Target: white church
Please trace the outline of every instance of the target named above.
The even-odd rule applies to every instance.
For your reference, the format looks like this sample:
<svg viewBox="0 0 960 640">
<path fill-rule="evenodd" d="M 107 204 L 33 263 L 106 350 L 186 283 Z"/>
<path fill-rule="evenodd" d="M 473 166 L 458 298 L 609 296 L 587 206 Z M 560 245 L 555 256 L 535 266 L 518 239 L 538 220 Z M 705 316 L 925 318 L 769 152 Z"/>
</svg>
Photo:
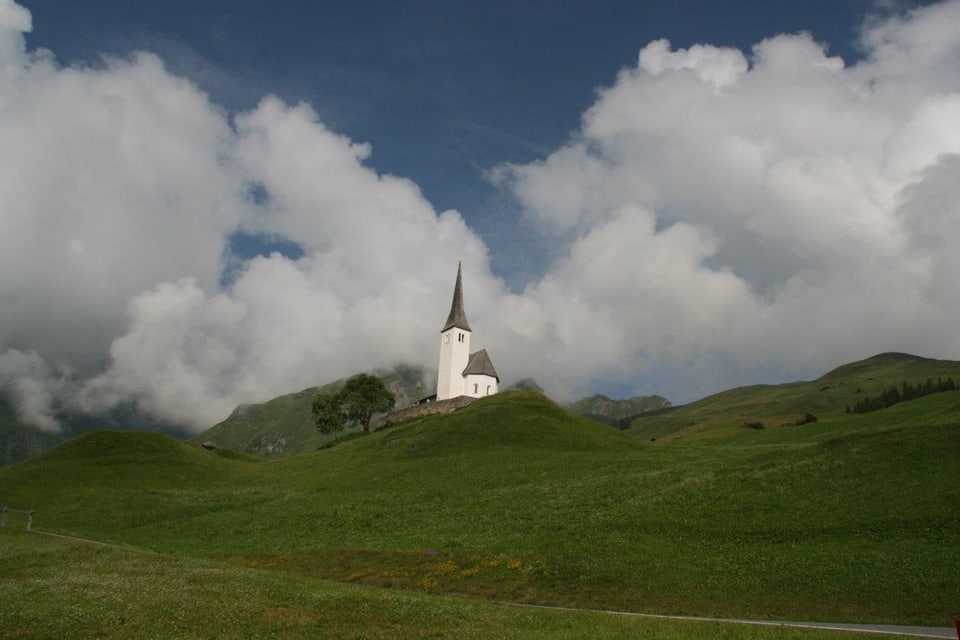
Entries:
<svg viewBox="0 0 960 640">
<path fill-rule="evenodd" d="M 465 396 L 478 398 L 498 393 L 499 377 L 485 349 L 470 353 L 471 330 L 464 309 L 462 282 L 462 264 L 459 264 L 450 313 L 441 332 L 440 351 L 436 400 L 443 400 Z"/>
</svg>

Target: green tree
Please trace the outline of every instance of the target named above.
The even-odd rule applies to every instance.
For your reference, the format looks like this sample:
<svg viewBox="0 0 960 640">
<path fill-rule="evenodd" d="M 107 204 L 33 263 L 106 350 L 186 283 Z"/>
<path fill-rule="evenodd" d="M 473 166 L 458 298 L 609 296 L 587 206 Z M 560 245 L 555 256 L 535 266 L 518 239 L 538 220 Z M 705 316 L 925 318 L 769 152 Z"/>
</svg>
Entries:
<svg viewBox="0 0 960 640">
<path fill-rule="evenodd" d="M 359 374 L 348 379 L 341 391 L 337 394 L 340 398 L 342 415 L 349 421 L 360 424 L 365 432 L 369 431 L 371 419 L 376 414 L 390 411 L 395 405 L 395 395 L 385 386 L 380 378 L 367 374 Z"/>
<path fill-rule="evenodd" d="M 313 398 L 312 407 L 312 413 L 315 424 L 320 432 L 324 434 L 338 433 L 344 429 L 345 423 L 341 410 L 338 394 L 329 394 L 319 393 Z"/>
<path fill-rule="evenodd" d="M 312 412 L 315 424 L 320 431 L 325 434 L 341 432 L 348 423 L 359 424 L 365 432 L 369 431 L 371 420 L 375 414 L 390 411 L 395 403 L 395 397 L 378 377 L 367 374 L 359 374 L 348 379 L 343 388 L 335 394 L 319 394 L 314 397 L 312 405 Z"/>
</svg>

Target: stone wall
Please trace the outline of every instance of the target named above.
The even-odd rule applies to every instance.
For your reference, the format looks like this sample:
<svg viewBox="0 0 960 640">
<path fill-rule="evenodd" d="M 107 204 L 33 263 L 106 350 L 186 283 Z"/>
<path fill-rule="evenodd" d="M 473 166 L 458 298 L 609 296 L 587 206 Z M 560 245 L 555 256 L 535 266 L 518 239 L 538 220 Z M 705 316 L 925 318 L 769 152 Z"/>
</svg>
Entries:
<svg viewBox="0 0 960 640">
<path fill-rule="evenodd" d="M 383 428 L 395 424 L 399 422 L 429 415 L 447 413 L 454 411 L 467 405 L 477 400 L 477 398 L 466 396 L 460 396 L 454 398 L 415 405 L 393 412 L 387 415 L 379 428 Z"/>
</svg>

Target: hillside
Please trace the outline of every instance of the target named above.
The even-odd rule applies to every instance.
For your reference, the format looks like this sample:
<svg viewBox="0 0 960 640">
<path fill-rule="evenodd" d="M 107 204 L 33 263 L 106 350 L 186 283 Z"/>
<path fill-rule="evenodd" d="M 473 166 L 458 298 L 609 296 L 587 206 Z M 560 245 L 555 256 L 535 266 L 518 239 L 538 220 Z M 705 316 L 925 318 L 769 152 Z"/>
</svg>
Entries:
<svg viewBox="0 0 960 640">
<path fill-rule="evenodd" d="M 575 416 L 536 393 L 506 393 L 482 399 L 455 413 L 412 420 L 329 449 L 264 461 L 210 451 L 157 434 L 94 431 L 25 463 L 0 470 L 0 496 L 13 507 L 36 509 L 35 527 L 184 556 L 223 560 L 280 573 L 434 593 L 461 593 L 502 600 L 663 613 L 924 623 L 943 626 L 951 620 L 960 597 L 960 520 L 960 391 L 935 394 L 870 414 L 844 414 L 796 429 L 740 430 L 720 446 L 692 441 L 679 448 L 633 442 L 619 431 Z"/>
<path fill-rule="evenodd" d="M 283 395 L 263 403 L 239 405 L 226 420 L 195 436 L 191 440 L 195 442 L 211 441 L 218 446 L 244 453 L 269 457 L 288 455 L 314 450 L 337 436 L 326 436 L 318 432 L 311 417 L 312 398 L 319 392 L 334 393 L 346 382 L 344 378 L 319 387 L 310 387 L 299 392 Z M 398 365 L 391 370 L 379 370 L 373 371 L 396 396 L 396 408 L 402 408 L 427 395 L 423 368 L 404 365 Z"/>
<path fill-rule="evenodd" d="M 90 414 L 73 409 L 62 409 L 56 412 L 56 417 L 61 426 L 60 432 L 44 432 L 20 420 L 9 403 L 0 395 L 0 466 L 12 464 L 32 457 L 89 430 L 98 428 L 119 429 L 131 429 L 161 432 L 178 437 L 185 437 L 188 431 L 182 426 L 158 420 L 140 412 L 136 406 L 125 404 L 108 411 Z"/>
<path fill-rule="evenodd" d="M 211 441 L 218 446 L 245 453 L 267 457 L 275 457 L 313 451 L 338 436 L 318 434 L 311 417 L 311 402 L 317 392 L 336 392 L 346 380 L 341 379 L 320 387 L 310 387 L 299 392 L 283 395 L 263 403 L 241 405 L 224 421 L 191 438 L 196 443 Z M 598 422 L 618 427 L 624 419 L 652 410 L 670 406 L 670 402 L 659 396 L 640 396 L 624 400 L 614 400 L 599 394 L 564 406 L 574 413 Z M 429 394 L 424 381 L 424 372 L 420 367 L 398 366 L 391 370 L 374 371 L 397 396 L 397 408 L 404 407 Z M 543 391 L 534 380 L 528 378 L 519 381 L 508 387 L 505 391 Z"/>
<path fill-rule="evenodd" d="M 839 367 L 814 380 L 774 385 L 756 385 L 741 387 L 718 393 L 689 404 L 656 411 L 635 418 L 626 432 L 631 437 L 647 441 L 696 441 L 702 439 L 718 441 L 739 433 L 748 425 L 762 425 L 767 429 L 800 423 L 808 412 L 821 419 L 842 417 L 848 409 L 867 396 L 877 396 L 891 386 L 898 386 L 903 382 L 917 383 L 941 377 L 960 381 L 960 362 L 925 358 L 899 353 L 886 353 Z"/>
<path fill-rule="evenodd" d="M 341 379 L 320 387 L 312 387 L 262 403 L 241 405 L 224 421 L 191 439 L 196 442 L 213 441 L 220 446 L 242 452 L 270 457 L 313 450 L 330 439 L 317 433 L 310 418 L 310 406 L 314 394 L 319 391 L 336 391 L 346 380 Z M 190 432 L 183 426 L 158 420 L 141 412 L 135 405 L 125 404 L 106 412 L 90 414 L 68 409 L 59 410 L 56 416 L 62 427 L 60 433 L 43 432 L 21 421 L 6 400 L 0 395 L 0 467 L 28 459 L 61 443 L 93 429 L 132 429 L 164 433 L 186 439 Z M 382 378 L 397 396 L 397 407 L 405 406 L 426 395 L 422 368 L 398 365 L 389 370 L 378 370 L 374 373 Z"/>
</svg>

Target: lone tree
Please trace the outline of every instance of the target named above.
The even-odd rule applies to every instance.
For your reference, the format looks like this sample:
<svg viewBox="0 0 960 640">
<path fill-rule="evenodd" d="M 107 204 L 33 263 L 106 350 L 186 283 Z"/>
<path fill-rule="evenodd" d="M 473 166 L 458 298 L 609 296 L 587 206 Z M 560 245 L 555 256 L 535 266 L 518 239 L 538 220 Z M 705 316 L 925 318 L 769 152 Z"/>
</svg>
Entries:
<svg viewBox="0 0 960 640">
<path fill-rule="evenodd" d="M 371 419 L 375 414 L 389 411 L 395 405 L 395 395 L 389 391 L 378 377 L 366 374 L 359 374 L 348 379 L 343 388 L 335 394 L 319 394 L 314 397 L 312 408 L 314 421 L 320 431 L 325 434 L 341 432 L 348 423 L 360 424 L 364 432 L 369 432 Z"/>
</svg>

